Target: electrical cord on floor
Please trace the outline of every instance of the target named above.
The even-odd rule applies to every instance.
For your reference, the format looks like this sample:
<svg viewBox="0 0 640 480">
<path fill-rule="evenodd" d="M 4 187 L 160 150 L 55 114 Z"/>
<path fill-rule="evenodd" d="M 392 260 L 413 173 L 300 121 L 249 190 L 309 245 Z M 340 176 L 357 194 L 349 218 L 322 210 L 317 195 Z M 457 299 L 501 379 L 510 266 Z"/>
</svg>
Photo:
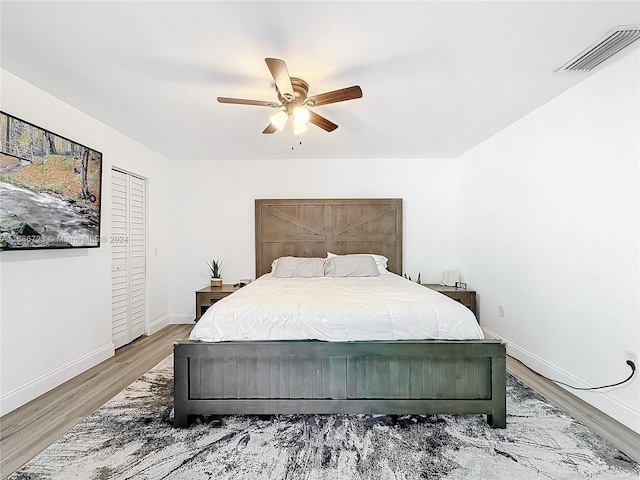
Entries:
<svg viewBox="0 0 640 480">
<path fill-rule="evenodd" d="M 545 376 L 534 370 L 529 367 L 526 367 L 538 375 L 555 383 L 566 386 L 575 390 L 596 390 L 601 389 L 608 388 L 621 385 L 631 380 L 635 374 L 636 367 L 633 361 L 627 359 L 626 363 L 632 370 L 631 374 L 624 380 L 613 384 L 606 385 L 594 387 L 576 387 L 566 383 L 556 380 L 550 378 Z"/>
</svg>

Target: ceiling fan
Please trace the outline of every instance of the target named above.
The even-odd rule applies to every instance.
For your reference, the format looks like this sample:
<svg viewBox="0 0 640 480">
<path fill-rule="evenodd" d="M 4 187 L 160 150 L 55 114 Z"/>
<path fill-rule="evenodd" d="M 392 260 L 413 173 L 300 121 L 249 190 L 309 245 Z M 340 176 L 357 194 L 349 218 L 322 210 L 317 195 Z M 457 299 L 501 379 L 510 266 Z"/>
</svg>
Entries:
<svg viewBox="0 0 640 480">
<path fill-rule="evenodd" d="M 279 102 L 241 99 L 224 97 L 217 97 L 218 102 L 222 103 L 263 106 L 279 109 L 279 113 L 271 117 L 271 121 L 262 133 L 270 134 L 283 129 L 290 116 L 293 120 L 293 128 L 294 134 L 302 133 L 307 130 L 307 122 L 315 125 L 330 133 L 338 127 L 336 124 L 308 109 L 308 107 L 314 107 L 363 97 L 360 86 L 353 86 L 308 97 L 309 84 L 302 79 L 290 76 L 284 60 L 272 58 L 264 58 L 275 82 L 276 91 Z"/>
</svg>

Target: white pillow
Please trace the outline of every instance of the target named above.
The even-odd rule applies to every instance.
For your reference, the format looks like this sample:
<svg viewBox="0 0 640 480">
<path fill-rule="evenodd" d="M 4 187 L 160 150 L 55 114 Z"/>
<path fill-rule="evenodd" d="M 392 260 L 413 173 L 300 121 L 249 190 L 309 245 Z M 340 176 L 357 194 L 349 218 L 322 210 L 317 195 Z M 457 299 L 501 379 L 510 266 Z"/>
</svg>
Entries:
<svg viewBox="0 0 640 480">
<path fill-rule="evenodd" d="M 369 255 L 348 255 L 344 256 L 336 256 L 327 258 L 325 262 L 325 276 L 332 277 L 371 277 L 380 275 L 375 260 Z"/>
<path fill-rule="evenodd" d="M 388 258 L 382 255 L 374 254 L 359 254 L 337 255 L 330 252 L 327 252 L 327 258 L 337 257 L 356 256 L 368 256 L 373 257 L 377 267 L 380 274 L 388 273 L 387 266 L 388 262 Z"/>
<path fill-rule="evenodd" d="M 324 263 L 325 259 L 321 258 L 289 257 L 281 257 L 272 263 L 273 275 L 274 277 L 285 278 L 291 278 L 296 277 L 301 278 L 320 277 L 324 276 Z"/>
</svg>

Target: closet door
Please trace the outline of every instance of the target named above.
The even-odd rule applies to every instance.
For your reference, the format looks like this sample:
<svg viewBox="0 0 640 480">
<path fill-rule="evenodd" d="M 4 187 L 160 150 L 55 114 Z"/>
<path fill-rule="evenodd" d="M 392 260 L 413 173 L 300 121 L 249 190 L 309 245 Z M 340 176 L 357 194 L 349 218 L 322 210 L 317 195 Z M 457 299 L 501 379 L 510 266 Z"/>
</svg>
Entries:
<svg viewBox="0 0 640 480">
<path fill-rule="evenodd" d="M 110 243 L 112 250 L 112 337 L 115 348 L 125 345 L 143 334 L 145 329 L 145 216 L 145 180 L 124 172 L 112 169 L 112 223 Z"/>
</svg>

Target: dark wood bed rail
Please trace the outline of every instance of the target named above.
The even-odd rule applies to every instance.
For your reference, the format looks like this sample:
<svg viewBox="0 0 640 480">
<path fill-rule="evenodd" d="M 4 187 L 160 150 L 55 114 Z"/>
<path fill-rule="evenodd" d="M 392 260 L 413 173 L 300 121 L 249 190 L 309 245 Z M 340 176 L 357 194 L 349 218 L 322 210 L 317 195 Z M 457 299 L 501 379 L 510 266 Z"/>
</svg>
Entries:
<svg viewBox="0 0 640 480">
<path fill-rule="evenodd" d="M 506 375 L 505 344 L 493 340 L 447 341 L 339 342 L 292 341 L 199 343 L 195 342 L 177 342 L 174 346 L 175 385 L 174 422 L 175 426 L 187 426 L 191 415 L 218 414 L 281 414 L 384 413 L 388 414 L 467 413 L 486 414 L 488 422 L 494 427 L 506 428 Z"/>
</svg>

